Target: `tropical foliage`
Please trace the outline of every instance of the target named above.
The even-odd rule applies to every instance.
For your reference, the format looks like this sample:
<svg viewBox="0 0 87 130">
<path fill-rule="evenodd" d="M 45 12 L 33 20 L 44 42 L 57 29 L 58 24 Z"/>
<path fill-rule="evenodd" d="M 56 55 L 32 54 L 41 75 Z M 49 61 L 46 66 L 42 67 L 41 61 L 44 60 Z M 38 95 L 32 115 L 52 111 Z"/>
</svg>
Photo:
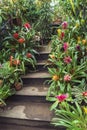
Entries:
<svg viewBox="0 0 87 130">
<path fill-rule="evenodd" d="M 27 15 L 28 13 L 28 8 L 27 3 L 28 5 L 30 1 L 25 0 L 19 0 L 14 1 L 10 0 L 3 0 L 2 4 L 1 2 L 0 5 L 0 20 L 0 25 L 1 29 L 0 34 L 0 103 L 2 107 L 4 103 L 5 105 L 5 99 L 9 96 L 13 95 L 16 91 L 21 89 L 23 85 L 23 83 L 21 79 L 21 75 L 25 74 L 26 70 L 26 65 L 29 64 L 34 68 L 35 68 L 36 62 L 35 55 L 36 51 L 34 50 L 35 46 L 38 46 L 38 41 L 37 37 L 39 37 L 36 33 L 35 29 L 33 27 L 33 17 L 28 21 L 26 20 L 29 20 Z M 24 15 L 24 11 L 25 12 L 27 11 L 26 15 Z M 34 4 L 33 5 L 35 8 Z"/>
<path fill-rule="evenodd" d="M 64 12 L 61 12 L 64 14 L 65 11 L 66 20 L 61 24 L 57 30 L 57 35 L 53 35 L 51 43 L 52 47 L 52 51 L 50 55 L 49 56 L 49 61 L 52 65 L 52 67 L 48 68 L 49 73 L 50 73 L 52 78 L 49 82 L 50 86 L 48 91 L 47 100 L 52 101 L 53 105 L 51 106 L 51 110 L 54 110 L 55 114 L 55 117 L 52 122 L 56 126 L 63 126 L 67 128 L 67 130 L 83 130 L 87 129 L 87 123 L 86 125 L 87 115 L 87 110 L 86 106 L 87 100 L 87 73 L 87 27 L 87 18 L 86 14 L 87 10 L 86 8 L 87 2 L 83 1 L 66 0 L 64 1 L 59 1 L 59 5 L 63 7 L 62 8 Z M 83 122 L 84 119 L 84 124 Z"/>
</svg>

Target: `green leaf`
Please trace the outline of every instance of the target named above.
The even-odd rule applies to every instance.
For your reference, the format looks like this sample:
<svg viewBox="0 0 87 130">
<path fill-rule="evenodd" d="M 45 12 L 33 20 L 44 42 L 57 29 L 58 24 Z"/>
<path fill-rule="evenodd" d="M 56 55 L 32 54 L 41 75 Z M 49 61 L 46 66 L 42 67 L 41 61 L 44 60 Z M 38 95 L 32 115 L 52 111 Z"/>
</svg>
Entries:
<svg viewBox="0 0 87 130">
<path fill-rule="evenodd" d="M 2 22 L 2 17 L 0 15 L 0 25 Z"/>
<path fill-rule="evenodd" d="M 50 109 L 51 111 L 55 109 L 58 105 L 59 101 L 58 103 L 58 99 L 56 102 L 54 102 Z"/>
<path fill-rule="evenodd" d="M 54 97 L 47 97 L 47 100 L 52 101 L 56 101 L 56 98 Z"/>
<path fill-rule="evenodd" d="M 13 84 L 14 82 L 14 80 L 12 79 L 10 79 L 10 83 Z"/>
<path fill-rule="evenodd" d="M 75 102 L 77 109 L 80 115 L 81 116 L 82 116 L 82 112 L 81 107 L 77 104 L 79 103 Z"/>
</svg>

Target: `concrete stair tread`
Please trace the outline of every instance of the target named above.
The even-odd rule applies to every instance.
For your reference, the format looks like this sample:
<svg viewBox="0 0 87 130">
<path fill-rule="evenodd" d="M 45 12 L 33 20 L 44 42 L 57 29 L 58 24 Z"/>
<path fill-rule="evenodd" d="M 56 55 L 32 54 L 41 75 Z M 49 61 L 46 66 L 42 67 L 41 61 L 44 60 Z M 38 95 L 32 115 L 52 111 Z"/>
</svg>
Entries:
<svg viewBox="0 0 87 130">
<path fill-rule="evenodd" d="M 48 64 L 48 61 L 46 60 L 39 60 L 37 63 L 37 65 L 44 65 Z"/>
<path fill-rule="evenodd" d="M 47 45 L 43 45 L 45 46 L 40 45 L 35 49 L 39 52 L 50 52 L 51 50 L 51 45 L 49 44 Z"/>
<path fill-rule="evenodd" d="M 49 109 L 50 108 L 50 104 L 46 103 L 39 103 L 31 102 L 27 101 L 29 102 L 25 102 L 21 101 L 23 102 L 19 102 L 15 101 L 17 102 L 10 101 L 9 103 L 4 110 L 0 109 L 0 117 L 10 118 L 15 119 L 22 119 L 31 120 L 35 121 L 33 120 L 42 121 L 50 121 L 53 115 L 52 111 L 51 113 Z"/>
<path fill-rule="evenodd" d="M 24 78 L 41 78 L 39 79 L 44 78 L 50 78 L 51 77 L 49 73 L 47 72 L 42 71 L 38 72 L 32 72 L 21 77 Z"/>
<path fill-rule="evenodd" d="M 39 52 L 39 55 L 45 54 L 49 55 L 51 51 L 47 50 L 49 51 L 43 51 Z"/>
<path fill-rule="evenodd" d="M 19 91 L 15 94 L 17 95 L 21 96 L 19 95 L 23 96 L 21 95 L 26 96 L 46 96 L 47 95 L 48 87 L 44 85 L 40 86 L 33 85 L 31 86 L 27 85 L 23 87 L 22 90 Z"/>
</svg>

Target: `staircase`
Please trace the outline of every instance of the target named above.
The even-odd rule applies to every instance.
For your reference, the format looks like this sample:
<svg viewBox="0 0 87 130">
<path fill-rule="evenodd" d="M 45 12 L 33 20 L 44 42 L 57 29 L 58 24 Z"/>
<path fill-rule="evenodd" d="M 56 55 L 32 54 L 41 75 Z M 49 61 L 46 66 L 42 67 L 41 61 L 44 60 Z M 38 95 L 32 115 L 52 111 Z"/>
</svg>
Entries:
<svg viewBox="0 0 87 130">
<path fill-rule="evenodd" d="M 37 68 L 35 72 L 29 72 L 29 75 L 28 72 L 25 76 L 21 77 L 23 78 L 24 85 L 23 89 L 17 92 L 16 95 L 15 95 L 8 99 L 7 104 L 7 105 L 4 109 L 0 109 L 0 130 L 64 130 L 64 128 L 55 128 L 50 124 L 53 114 L 49 109 L 51 105 L 49 101 L 48 103 L 46 100 L 46 96 L 48 88 L 48 84 L 44 82 L 50 78 L 50 76 L 47 71 L 47 67 L 44 67 L 44 66 L 47 62 L 48 55 L 50 52 L 50 47 L 49 45 L 39 46 L 38 49 L 39 55 L 35 56 L 37 57 L 38 64 L 37 62 Z"/>
</svg>

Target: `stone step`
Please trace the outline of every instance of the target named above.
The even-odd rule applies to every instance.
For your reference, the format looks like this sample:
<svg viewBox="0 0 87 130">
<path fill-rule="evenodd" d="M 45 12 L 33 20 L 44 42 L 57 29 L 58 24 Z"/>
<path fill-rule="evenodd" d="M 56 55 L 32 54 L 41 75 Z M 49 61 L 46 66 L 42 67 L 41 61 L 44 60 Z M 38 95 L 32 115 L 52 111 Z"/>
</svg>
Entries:
<svg viewBox="0 0 87 130">
<path fill-rule="evenodd" d="M 45 46 L 40 45 L 36 47 L 35 48 L 36 51 L 40 53 L 41 52 L 47 52 L 47 51 L 51 52 L 51 45 L 49 44 L 47 45 L 43 45 Z"/>
<path fill-rule="evenodd" d="M 25 102 L 21 101 L 23 102 L 14 101 L 16 102 L 11 101 L 13 102 L 9 102 L 5 108 L 4 109 L 0 109 L 0 128 L 3 128 L 3 129 L 0 130 L 4 130 L 5 127 L 6 129 L 6 124 L 8 128 L 8 130 L 18 130 L 17 129 L 22 127 L 23 130 L 29 130 L 31 127 L 31 130 L 66 130 L 62 128 L 60 128 L 62 127 L 58 128 L 57 129 L 50 125 L 50 122 L 53 116 L 53 113 L 49 111 L 50 105 L 51 104 L 46 103 L 42 103 L 28 102 L 30 101 Z M 14 128 L 12 127 L 13 125 L 14 127 Z M 10 126 L 10 129 L 9 128 Z"/>
<path fill-rule="evenodd" d="M 40 86 L 37 85 L 33 86 L 35 85 L 32 86 L 27 85 L 23 86 L 22 90 L 19 91 L 15 94 L 17 95 L 21 96 L 19 95 L 30 96 L 46 96 L 47 95 L 48 87 L 44 85 Z"/>
<path fill-rule="evenodd" d="M 39 62 L 38 60 L 36 67 L 35 65 L 35 69 L 31 66 L 33 65 L 26 65 L 27 72 L 30 72 L 35 70 L 42 71 L 47 71 L 49 66 L 52 65 L 46 60 L 40 60 Z"/>
<path fill-rule="evenodd" d="M 43 84 L 48 80 L 49 80 L 51 76 L 50 75 L 47 71 L 39 71 L 41 72 L 38 71 L 36 72 L 32 72 L 23 76 L 22 77 L 24 84 L 34 84 L 32 83 L 36 84 L 40 84 L 38 83 Z"/>
<path fill-rule="evenodd" d="M 46 101 L 46 97 L 48 89 L 48 86 L 43 84 L 42 86 L 36 84 L 36 85 L 31 86 L 33 85 L 27 85 L 23 86 L 23 88 L 19 91 L 16 92 L 16 94 L 8 98 L 10 101 L 16 101 L 14 100 L 19 101 L 23 101 L 27 102 L 25 101 L 39 102 L 45 102 L 45 103 L 49 101 Z"/>
<path fill-rule="evenodd" d="M 44 85 L 44 83 L 42 86 L 38 85 L 32 85 L 34 86 L 30 85 L 32 86 L 28 85 L 24 86 L 23 87 L 20 91 L 16 91 L 18 92 L 14 95 L 8 98 L 10 101 L 21 101 L 22 100 L 26 102 L 26 101 L 39 102 L 45 102 L 45 103 L 49 101 L 46 101 L 46 97 L 48 89 L 48 85 Z"/>
<path fill-rule="evenodd" d="M 4 109 L 0 109 L 0 118 L 3 117 L 3 118 L 16 119 L 25 120 L 30 121 L 28 120 L 32 121 L 30 120 L 37 121 L 45 121 L 50 122 L 51 118 L 52 120 L 53 113 L 49 111 L 50 105 L 49 103 L 37 103 L 29 101 L 23 102 L 25 101 L 9 101 L 8 103 L 7 101 L 7 105 Z"/>
<path fill-rule="evenodd" d="M 43 61 L 39 61 L 38 60 L 37 65 L 47 65 L 48 63 L 48 61 L 46 60 L 41 60 Z"/>
<path fill-rule="evenodd" d="M 41 61 L 43 60 L 47 60 L 50 53 L 51 52 L 46 51 L 48 52 L 40 52 L 40 53 L 35 55 L 36 60 L 38 61 L 42 60 Z"/>
<path fill-rule="evenodd" d="M 40 45 L 40 46 L 36 48 L 36 51 L 39 53 L 35 55 L 36 59 L 38 60 L 36 61 L 41 60 L 47 60 L 48 58 L 49 53 L 50 55 L 51 50 L 51 46 L 49 45 L 44 46 Z"/>
<path fill-rule="evenodd" d="M 39 79 L 43 78 L 47 78 L 51 77 L 49 73 L 44 71 L 39 71 L 41 72 L 32 72 L 21 77 L 24 79 L 25 78 L 32 79 L 32 78 L 36 79 L 40 78 Z"/>
</svg>

